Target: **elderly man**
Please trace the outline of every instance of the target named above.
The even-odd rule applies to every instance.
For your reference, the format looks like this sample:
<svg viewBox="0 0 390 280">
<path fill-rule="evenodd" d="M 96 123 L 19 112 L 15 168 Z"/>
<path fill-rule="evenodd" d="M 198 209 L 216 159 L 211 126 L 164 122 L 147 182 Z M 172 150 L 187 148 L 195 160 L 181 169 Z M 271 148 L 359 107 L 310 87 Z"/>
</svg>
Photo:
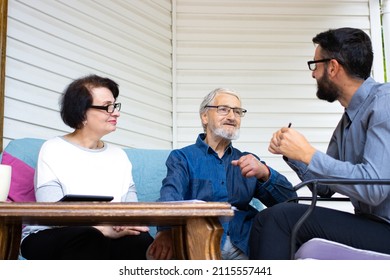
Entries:
<svg viewBox="0 0 390 280">
<path fill-rule="evenodd" d="M 247 259 L 248 249 L 248 238 L 252 223 L 252 219 L 258 211 L 250 205 L 251 198 L 257 198 L 268 207 L 296 196 L 295 192 L 287 179 L 276 171 L 269 167 L 256 156 L 247 152 L 242 152 L 232 146 L 232 140 L 238 139 L 241 119 L 247 111 L 241 107 L 240 98 L 235 92 L 227 89 L 218 88 L 209 93 L 204 99 L 200 106 L 200 117 L 204 132 L 198 136 L 196 143 L 178 150 L 173 150 L 166 162 L 168 170 L 161 189 L 160 201 L 199 200 L 208 201 L 229 202 L 236 209 L 234 218 L 229 222 L 223 223 L 224 233 L 222 240 L 221 249 L 223 259 Z M 149 256 L 155 259 L 170 259 L 172 255 L 172 241 L 169 229 L 160 229 L 149 250 Z"/>
</svg>

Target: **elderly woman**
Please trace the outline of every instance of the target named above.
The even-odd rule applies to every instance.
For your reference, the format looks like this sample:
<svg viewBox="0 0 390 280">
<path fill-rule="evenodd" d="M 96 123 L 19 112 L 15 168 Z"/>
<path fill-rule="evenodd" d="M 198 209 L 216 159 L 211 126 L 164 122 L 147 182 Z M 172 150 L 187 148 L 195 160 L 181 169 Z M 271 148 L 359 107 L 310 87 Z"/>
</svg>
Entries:
<svg viewBox="0 0 390 280">
<path fill-rule="evenodd" d="M 119 92 L 118 86 L 113 80 L 93 75 L 74 80 L 66 89 L 61 100 L 61 115 L 63 122 L 75 130 L 71 133 L 51 139 L 45 142 L 40 151 L 36 170 L 35 193 L 38 202 L 56 202 L 68 194 L 112 196 L 114 201 L 130 202 L 137 201 L 136 191 L 132 176 L 132 166 L 127 156 L 123 150 L 102 141 L 103 136 L 116 130 L 117 121 L 120 115 L 121 104 L 116 102 Z M 61 227 L 27 226 L 23 230 L 21 249 L 22 256 L 29 259 L 145 259 L 148 246 L 152 243 L 153 239 L 148 232 L 149 228 L 140 226 L 75 226 Z"/>
</svg>

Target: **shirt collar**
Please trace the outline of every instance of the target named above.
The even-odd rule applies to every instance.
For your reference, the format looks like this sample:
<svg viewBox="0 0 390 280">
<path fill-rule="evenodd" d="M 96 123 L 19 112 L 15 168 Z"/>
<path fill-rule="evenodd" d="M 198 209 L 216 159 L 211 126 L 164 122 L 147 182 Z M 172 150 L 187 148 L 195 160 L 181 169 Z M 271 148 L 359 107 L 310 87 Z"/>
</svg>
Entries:
<svg viewBox="0 0 390 280">
<path fill-rule="evenodd" d="M 210 153 L 215 153 L 215 151 L 203 140 L 206 138 L 206 134 L 204 133 L 200 133 L 202 134 L 199 134 L 197 139 L 196 142 L 196 146 L 203 151 L 204 151 L 205 154 Z M 231 154 L 233 149 L 232 144 L 231 142 L 227 147 L 225 151 L 225 155 L 227 153 Z"/>
<path fill-rule="evenodd" d="M 370 77 L 368 77 L 358 89 L 353 96 L 350 103 L 345 111 L 347 114 L 350 120 L 352 121 L 358 112 L 360 108 L 362 103 L 367 99 L 370 93 L 370 90 L 375 83 L 376 83 L 374 79 Z"/>
</svg>

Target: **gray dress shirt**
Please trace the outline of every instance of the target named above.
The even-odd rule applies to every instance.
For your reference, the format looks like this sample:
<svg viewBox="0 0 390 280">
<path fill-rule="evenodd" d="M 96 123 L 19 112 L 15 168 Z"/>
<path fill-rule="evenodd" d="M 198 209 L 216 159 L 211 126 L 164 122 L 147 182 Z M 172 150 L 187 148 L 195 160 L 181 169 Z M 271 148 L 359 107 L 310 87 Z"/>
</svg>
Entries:
<svg viewBox="0 0 390 280">
<path fill-rule="evenodd" d="M 390 83 L 384 84 L 375 82 L 372 78 L 368 78 L 357 90 L 343 116 L 335 130 L 331 139 L 326 154 L 317 150 L 308 166 L 297 161 L 287 159 L 287 163 L 293 168 L 302 181 L 313 179 L 390 179 Z M 337 185 L 327 186 L 321 185 L 317 192 L 322 196 L 330 197 L 336 192 L 348 196 L 351 200 L 357 214 L 367 214 L 375 216 L 390 222 L 390 185 Z"/>
</svg>

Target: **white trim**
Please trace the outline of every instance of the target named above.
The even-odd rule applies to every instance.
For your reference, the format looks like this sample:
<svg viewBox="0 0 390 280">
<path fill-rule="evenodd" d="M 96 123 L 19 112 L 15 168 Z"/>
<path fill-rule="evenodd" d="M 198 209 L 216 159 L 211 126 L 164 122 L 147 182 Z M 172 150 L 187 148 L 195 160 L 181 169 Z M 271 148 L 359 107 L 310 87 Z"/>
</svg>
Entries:
<svg viewBox="0 0 390 280">
<path fill-rule="evenodd" d="M 176 0 L 171 0 L 172 18 L 172 74 L 172 148 L 176 148 L 177 146 L 178 139 L 177 126 L 177 70 L 176 72 L 177 64 L 177 51 L 176 38 L 177 32 L 176 27 L 177 29 L 176 12 Z"/>
<path fill-rule="evenodd" d="M 384 46 L 384 50 L 385 62 L 387 71 L 386 72 L 386 76 L 387 82 L 390 82 L 390 1 L 388 0 L 382 0 L 382 22 Z"/>
<path fill-rule="evenodd" d="M 371 33 L 371 37 L 374 55 L 373 72 L 373 76 L 377 82 L 384 82 L 384 78 L 385 76 L 384 72 L 383 57 L 383 51 L 382 44 L 383 46 L 382 33 L 380 17 L 380 4 L 378 0 L 369 0 L 370 15 Z"/>
</svg>

